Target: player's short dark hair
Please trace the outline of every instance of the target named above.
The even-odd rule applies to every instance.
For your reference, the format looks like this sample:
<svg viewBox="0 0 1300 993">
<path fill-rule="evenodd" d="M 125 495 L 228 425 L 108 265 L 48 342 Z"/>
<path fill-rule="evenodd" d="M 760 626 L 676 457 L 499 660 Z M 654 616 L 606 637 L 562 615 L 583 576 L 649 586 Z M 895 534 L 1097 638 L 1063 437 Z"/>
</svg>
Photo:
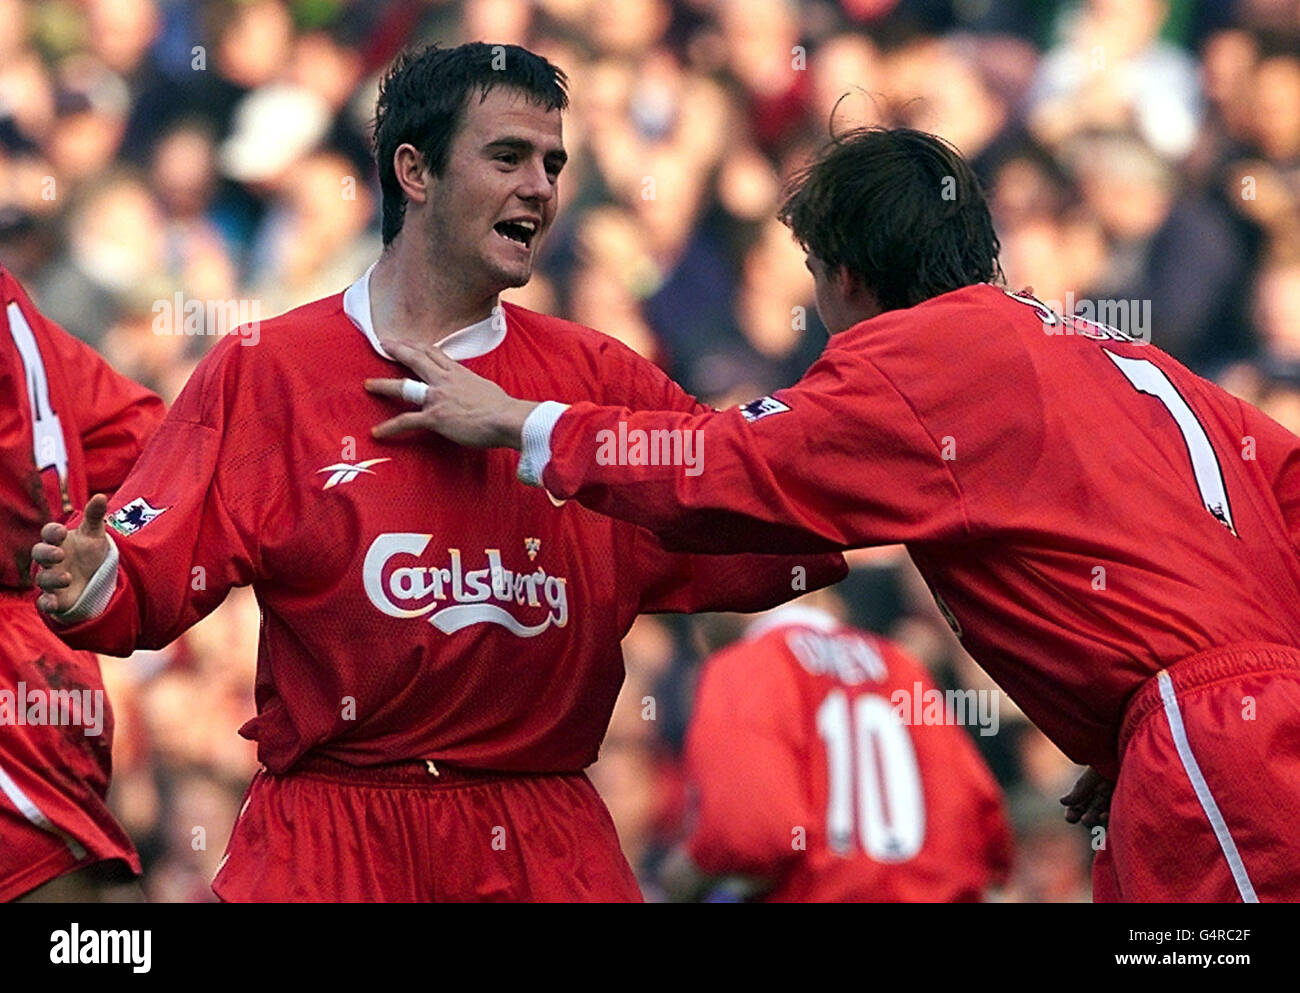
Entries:
<svg viewBox="0 0 1300 993">
<path fill-rule="evenodd" d="M 498 85 L 518 89 L 547 110 L 568 109 L 567 78 L 563 71 L 542 57 L 519 46 L 476 42 L 444 49 L 435 45 L 400 53 L 381 80 L 374 124 L 373 142 L 382 192 L 382 239 L 386 247 L 402 229 L 406 199 L 397 181 L 393 159 L 397 147 L 408 142 L 418 149 L 434 175 L 441 176 L 447 165 L 452 140 L 463 120 L 471 95 L 477 93 L 481 101 Z"/>
<path fill-rule="evenodd" d="M 857 128 L 834 137 L 815 160 L 791 179 L 778 215 L 805 249 L 829 267 L 844 265 L 867 284 L 884 310 L 904 308 L 964 286 L 1002 279 L 998 258 L 1000 248 L 985 196 L 973 171 L 954 147 L 935 135 L 908 128 Z"/>
</svg>

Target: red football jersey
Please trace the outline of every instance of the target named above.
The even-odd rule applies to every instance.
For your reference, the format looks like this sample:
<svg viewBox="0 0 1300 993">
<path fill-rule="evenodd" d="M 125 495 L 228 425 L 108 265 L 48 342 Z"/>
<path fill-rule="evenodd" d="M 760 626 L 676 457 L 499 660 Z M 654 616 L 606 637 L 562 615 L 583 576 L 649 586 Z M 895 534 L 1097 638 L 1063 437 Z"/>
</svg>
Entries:
<svg viewBox="0 0 1300 993">
<path fill-rule="evenodd" d="M 0 266 L 0 552 L 0 807 L 12 806 L 19 818 L 6 818 L 0 809 L 0 900 L 21 894 L 78 862 L 122 857 L 138 872 L 140 864 L 131 843 L 106 806 L 114 722 L 95 654 L 71 650 L 46 629 L 34 605 L 30 552 L 44 524 L 83 506 L 91 493 L 116 489 L 164 415 L 160 398 L 115 372 L 95 351 L 40 314 L 16 280 Z M 73 694 L 81 705 L 75 710 L 56 709 L 56 700 Z M 31 709 L 36 699 L 47 701 L 48 708 Z"/>
<path fill-rule="evenodd" d="M 748 636 L 705 661 L 687 740 L 688 775 L 697 810 L 687 846 L 694 862 L 710 876 L 745 875 L 773 882 L 763 899 L 772 902 L 938 902 L 979 900 L 989 884 L 1003 882 L 1010 864 L 1011 836 L 997 785 L 963 727 L 917 719 L 940 693 L 922 666 L 889 641 L 839 624 L 822 612 L 792 606 L 755 625 Z"/>
<path fill-rule="evenodd" d="M 121 561 L 113 600 L 99 618 L 60 630 L 68 641 L 114 654 L 167 643 L 219 604 L 232 586 L 252 584 L 262 609 L 255 716 L 242 730 L 271 772 L 283 772 L 309 750 L 359 766 L 422 757 L 474 768 L 532 772 L 578 770 L 593 762 L 624 675 L 619 641 L 639 612 L 720 609 L 758 610 L 795 596 L 792 570 L 806 568 L 809 589 L 837 580 L 847 571 L 841 557 L 697 556 L 667 554 L 648 532 L 517 486 L 515 452 L 470 452 L 424 431 L 378 443 L 369 430 L 410 405 L 365 393 L 363 381 L 406 374 L 382 350 L 371 321 L 368 274 L 347 290 L 221 340 L 200 364 L 152 442 L 109 506 Z M 645 408 L 703 409 L 650 363 L 604 334 L 506 304 L 498 315 L 444 339 L 446 353 L 519 395 L 603 399 Z"/>
<path fill-rule="evenodd" d="M 1261 412 L 1192 373 L 1164 353 L 1094 323 L 1054 316 L 1035 300 L 979 284 L 858 324 L 836 336 L 799 384 L 741 408 L 702 414 L 646 413 L 576 404 L 555 424 L 544 481 L 551 493 L 656 530 L 670 548 L 803 551 L 904 542 L 967 650 L 1071 759 L 1117 775 L 1116 739 L 1125 700 L 1161 668 L 1203 649 L 1246 642 L 1300 646 L 1300 440 Z M 699 473 L 595 458 L 601 431 L 694 430 L 703 461 Z"/>
<path fill-rule="evenodd" d="M 112 491 L 120 484 L 165 412 L 159 397 L 115 372 L 99 354 L 40 313 L 14 277 L 0 266 L 0 425 L 0 589 L 33 590 L 29 555 L 43 525 L 82 508 L 91 493 Z"/>
</svg>

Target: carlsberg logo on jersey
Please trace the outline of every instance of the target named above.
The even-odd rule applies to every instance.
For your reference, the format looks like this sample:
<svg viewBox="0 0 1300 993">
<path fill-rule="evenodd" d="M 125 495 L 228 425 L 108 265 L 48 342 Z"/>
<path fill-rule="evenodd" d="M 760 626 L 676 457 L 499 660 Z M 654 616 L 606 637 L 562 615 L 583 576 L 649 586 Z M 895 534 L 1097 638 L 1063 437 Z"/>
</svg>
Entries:
<svg viewBox="0 0 1300 993">
<path fill-rule="evenodd" d="M 540 567 L 528 574 L 504 569 L 500 549 L 485 549 L 486 567 L 465 571 L 461 549 L 447 548 L 448 566 L 397 563 L 396 559 L 422 556 L 432 538 L 430 534 L 392 533 L 379 535 L 368 549 L 363 566 L 363 584 L 369 600 L 386 615 L 403 619 L 429 615 L 429 622 L 447 635 L 477 623 L 496 623 L 520 637 L 535 637 L 552 625 L 563 628 L 568 623 L 567 580 L 547 573 Z M 543 609 L 546 615 L 537 623 L 527 624 L 516 617 L 515 612 L 535 616 Z M 498 604 L 512 605 L 513 611 Z"/>
</svg>

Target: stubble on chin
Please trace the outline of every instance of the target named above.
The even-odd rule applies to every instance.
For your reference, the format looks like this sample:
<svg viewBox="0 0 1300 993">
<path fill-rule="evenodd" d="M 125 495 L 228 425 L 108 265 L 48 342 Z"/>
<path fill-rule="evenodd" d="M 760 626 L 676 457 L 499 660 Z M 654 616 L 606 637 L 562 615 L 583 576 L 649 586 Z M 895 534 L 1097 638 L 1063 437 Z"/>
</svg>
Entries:
<svg viewBox="0 0 1300 993">
<path fill-rule="evenodd" d="M 532 270 L 531 264 L 523 267 L 505 267 L 494 265 L 488 267 L 494 282 L 498 283 L 502 289 L 523 287 L 531 280 Z"/>
</svg>

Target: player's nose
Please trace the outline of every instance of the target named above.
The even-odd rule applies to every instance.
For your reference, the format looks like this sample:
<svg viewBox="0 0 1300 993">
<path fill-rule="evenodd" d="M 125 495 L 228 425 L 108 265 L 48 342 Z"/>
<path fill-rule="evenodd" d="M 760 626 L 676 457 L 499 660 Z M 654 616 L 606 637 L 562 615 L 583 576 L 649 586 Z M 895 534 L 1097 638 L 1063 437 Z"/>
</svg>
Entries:
<svg viewBox="0 0 1300 993">
<path fill-rule="evenodd" d="M 517 193 L 521 199 L 534 204 L 541 204 L 550 202 L 555 197 L 555 187 L 552 177 L 542 162 L 534 162 L 527 169 L 521 170 L 520 181 Z"/>
</svg>

